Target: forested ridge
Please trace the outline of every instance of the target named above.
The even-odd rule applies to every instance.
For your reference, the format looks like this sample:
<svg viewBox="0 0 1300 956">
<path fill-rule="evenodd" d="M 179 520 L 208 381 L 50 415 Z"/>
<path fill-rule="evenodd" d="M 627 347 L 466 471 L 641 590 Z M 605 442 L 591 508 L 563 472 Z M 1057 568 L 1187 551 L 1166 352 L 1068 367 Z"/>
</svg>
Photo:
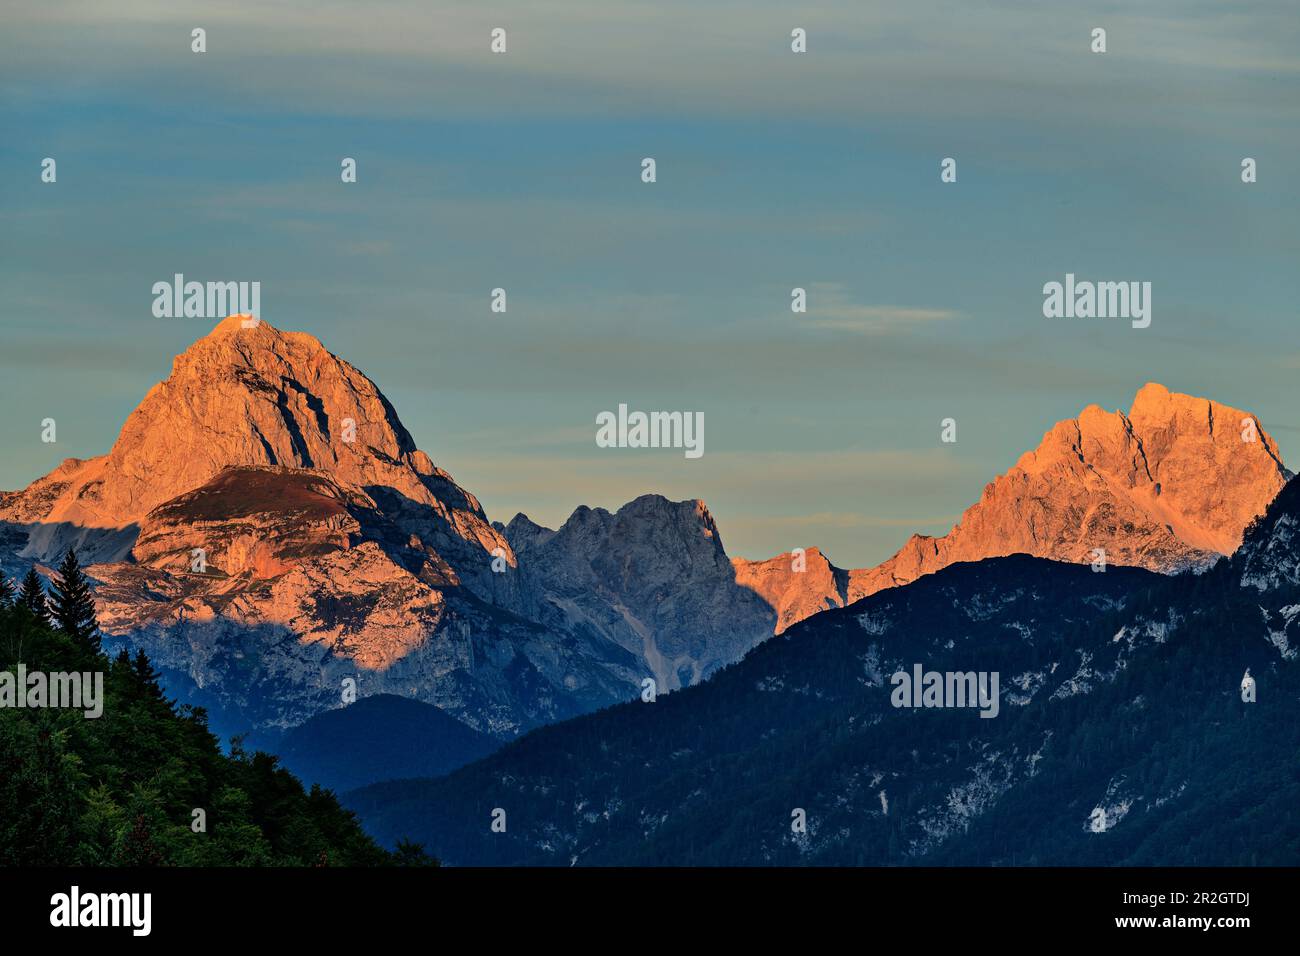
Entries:
<svg viewBox="0 0 1300 956">
<path fill-rule="evenodd" d="M 959 565 L 802 622 L 700 685 L 645 703 L 630 703 L 532 732 L 491 756 L 437 780 L 393 781 L 344 795 L 380 840 L 410 833 L 452 864 L 637 865 L 1293 865 L 1300 856 L 1300 673 L 1294 622 L 1300 609 L 1300 483 L 1294 482 L 1248 531 L 1242 551 L 1205 574 L 1168 577 L 1131 568 L 1092 569 L 1019 555 Z M 918 663 L 935 670 L 1000 672 L 1003 704 L 997 718 L 983 719 L 972 709 L 891 707 L 889 675 Z M 1241 683 L 1248 669 L 1257 685 L 1257 700 L 1243 701 Z M 488 827 L 496 807 L 509 815 L 504 833 Z M 791 826 L 796 810 L 807 818 L 802 833 Z"/>
<path fill-rule="evenodd" d="M 392 853 L 378 846 L 327 789 L 305 787 L 269 754 L 245 751 L 236 740 L 228 754 L 223 753 L 202 709 L 178 705 L 167 698 L 145 653 L 121 651 L 110 659 L 101 649 L 88 584 L 70 552 L 46 596 L 40 577 L 32 572 L 17 590 L 8 581 L 0 585 L 0 670 L 16 676 L 20 662 L 28 673 L 102 673 L 102 715 L 88 718 L 81 708 L 0 706 L 0 866 L 372 866 L 435 863 L 420 848 L 404 842 Z"/>
</svg>

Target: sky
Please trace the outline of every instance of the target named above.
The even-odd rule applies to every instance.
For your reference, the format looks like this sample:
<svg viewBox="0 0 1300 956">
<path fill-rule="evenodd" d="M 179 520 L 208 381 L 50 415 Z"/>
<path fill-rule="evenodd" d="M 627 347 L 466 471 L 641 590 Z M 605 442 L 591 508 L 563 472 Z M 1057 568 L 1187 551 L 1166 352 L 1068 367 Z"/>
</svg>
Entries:
<svg viewBox="0 0 1300 956">
<path fill-rule="evenodd" d="M 140 398 L 216 320 L 154 317 L 152 284 L 172 278 L 260 281 L 263 318 L 279 328 L 308 331 L 377 382 L 423 450 L 503 522 L 519 511 L 554 528 L 580 504 L 613 509 L 645 492 L 706 501 L 729 553 L 757 559 L 815 544 L 841 567 L 867 567 L 891 555 L 913 532 L 940 534 L 1056 422 L 1092 403 L 1124 411 L 1147 380 L 1249 410 L 1277 440 L 1291 469 L 1300 461 L 1300 170 L 1300 22 L 1293 0 L 1093 2 L 578 2 L 82 2 L 0 0 L 0 488 L 20 489 L 65 458 L 104 454 Z M 1043 317 L 1043 285 L 1065 278 L 1152 283 L 1152 323 Z M 596 447 L 596 415 L 619 407 L 704 413 L 704 452 Z M 808 312 L 791 312 L 792 288 L 808 290 Z M 357 160 L 357 183 L 341 182 L 342 158 Z M 1241 182 L 1242 158 L 1256 159 L 1258 182 Z M 42 419 L 56 419 L 57 443 L 41 443 Z M 793 28 L 807 30 L 807 53 L 790 51 Z M 506 53 L 489 52 L 494 27 L 506 29 Z M 957 182 L 940 182 L 940 162 L 956 159 Z M 507 312 L 490 311 L 492 289 L 506 289 Z M 641 182 L 642 158 L 655 158 L 657 182 Z M 43 158 L 57 160 L 57 182 L 41 182 Z M 941 442 L 942 419 L 956 419 L 957 442 Z M 191 52 L 193 28 L 206 29 L 207 52 Z M 1107 52 L 1091 52 L 1093 28 L 1106 29 Z"/>
</svg>

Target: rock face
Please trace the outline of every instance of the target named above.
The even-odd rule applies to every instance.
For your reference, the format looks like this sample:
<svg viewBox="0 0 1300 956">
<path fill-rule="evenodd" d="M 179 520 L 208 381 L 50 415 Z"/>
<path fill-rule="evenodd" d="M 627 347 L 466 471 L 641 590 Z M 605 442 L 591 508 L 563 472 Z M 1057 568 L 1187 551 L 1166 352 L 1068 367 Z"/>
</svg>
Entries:
<svg viewBox="0 0 1300 956">
<path fill-rule="evenodd" d="M 25 556 L 52 561 L 70 544 L 91 561 L 122 561 L 132 549 L 140 522 L 156 507 L 203 485 L 227 467 L 272 466 L 315 470 L 352 489 L 375 489 L 395 520 L 420 527 L 424 539 L 472 582 L 489 591 L 494 588 L 485 554 L 508 545 L 489 525 L 478 502 L 418 450 L 390 404 L 368 378 L 305 333 L 280 331 L 264 322 L 246 329 L 241 316 L 230 316 L 175 360 L 170 377 L 152 388 L 126 421 L 110 454 L 85 461 L 68 459 L 53 473 L 0 504 L 0 520 L 32 526 Z"/>
<path fill-rule="evenodd" d="M 852 575 L 860 574 L 835 567 L 816 547 L 797 553 L 786 553 L 764 561 L 754 561 L 738 558 L 732 560 L 737 583 L 759 595 L 777 614 L 775 633 L 780 633 L 795 623 L 823 610 L 845 605 Z"/>
<path fill-rule="evenodd" d="M 112 642 L 143 647 L 168 678 L 173 692 L 211 707 L 218 727 L 289 727 L 341 703 L 344 680 L 355 680 L 359 696 L 389 691 L 432 703 L 480 731 L 501 737 L 630 697 L 646 672 L 635 657 L 595 636 L 556 633 L 523 616 L 512 546 L 486 519 L 478 502 L 417 449 L 389 403 L 370 380 L 305 334 L 279 331 L 263 322 L 249 329 L 234 315 L 176 359 L 170 378 L 153 388 L 129 418 L 110 454 L 86 461 L 71 460 L 24 491 L 0 497 L 3 540 L 27 562 L 53 561 L 70 544 L 91 561 L 101 624 Z"/>
<path fill-rule="evenodd" d="M 351 497 L 330 479 L 313 472 L 273 468 L 226 468 L 205 485 L 156 507 L 143 521 L 130 555 L 140 564 L 177 573 L 221 574 L 230 577 L 248 573 L 253 579 L 269 579 L 289 571 L 308 558 L 343 550 L 360 541 L 361 524 L 350 510 L 371 508 L 374 503 L 356 493 Z"/>
<path fill-rule="evenodd" d="M 621 705 L 548 729 L 440 779 L 375 785 L 348 796 L 348 802 L 380 840 L 415 839 L 452 865 L 676 866 L 905 865 L 1021 866 L 1290 865 L 1300 838 L 1294 732 L 1300 711 L 1300 668 L 1294 648 L 1300 607 L 1300 483 L 1293 481 L 1249 532 L 1238 554 L 1196 578 L 1118 566 L 1098 575 L 1085 566 L 1018 555 L 955 565 L 797 624 L 702 685 L 681 691 L 668 706 Z M 506 834 L 491 834 L 482 822 L 485 793 L 501 805 L 522 807 Z M 920 667 L 937 676 L 938 700 L 919 699 L 911 678 Z M 1238 688 L 1247 670 L 1257 683 L 1258 700 L 1245 703 Z M 805 831 L 790 828 L 793 807 L 806 811 Z"/>
<path fill-rule="evenodd" d="M 758 595 L 738 583 L 713 518 L 702 500 L 671 502 L 659 495 L 645 495 L 627 504 L 613 514 L 603 509 L 578 508 L 558 531 L 542 528 L 520 513 L 502 529 L 518 556 L 526 614 L 554 628 L 578 634 L 596 634 L 644 662 L 661 690 L 673 690 L 699 682 L 719 667 L 732 662 L 773 632 L 777 616 Z"/>
<path fill-rule="evenodd" d="M 1171 392 L 1151 382 L 1138 391 L 1129 413 L 1107 412 L 1094 405 L 1047 431 L 1039 448 L 1023 455 L 1012 469 L 986 486 L 980 501 L 967 510 L 952 531 L 940 538 L 915 535 L 893 557 L 873 568 L 848 571 L 814 567 L 810 550 L 807 574 L 777 574 L 785 556 L 765 562 L 737 561 L 737 578 L 748 583 L 781 613 L 782 628 L 827 605 L 840 606 L 888 587 L 904 584 L 954 563 L 1021 553 L 1075 563 L 1093 563 L 1095 549 L 1104 549 L 1107 564 L 1140 567 L 1165 573 L 1205 568 L 1240 546 L 1244 529 L 1265 510 L 1291 475 L 1282 464 L 1274 441 L 1250 414 L 1212 401 Z"/>
<path fill-rule="evenodd" d="M 52 563 L 72 544 L 96 580 L 100 620 L 111 642 L 143 647 L 167 677 L 173 693 L 209 707 L 218 730 L 287 728 L 340 704 L 344 683 L 355 680 L 359 696 L 390 692 L 433 704 L 477 730 L 500 738 L 633 697 L 650 676 L 662 692 L 694 685 L 799 620 L 956 563 L 1019 552 L 1073 562 L 1091 562 L 1093 548 L 1105 548 L 1109 562 L 1166 571 L 1199 566 L 1235 549 L 1244 528 L 1273 499 L 1285 476 L 1272 440 L 1240 411 L 1147 385 L 1127 416 L 1092 407 L 1049 431 L 1042 445 L 991 484 L 954 530 L 942 538 L 916 537 L 877 569 L 838 570 L 817 549 L 760 562 L 728 559 L 717 526 L 704 503 L 644 495 L 615 512 L 581 507 L 556 531 L 517 515 L 508 526 L 490 525 L 477 500 L 420 451 L 375 383 L 308 336 L 231 316 L 175 360 L 170 377 L 149 391 L 106 456 L 67 462 L 23 491 L 0 494 L 0 560 L 12 574 L 26 564 Z"/>
</svg>

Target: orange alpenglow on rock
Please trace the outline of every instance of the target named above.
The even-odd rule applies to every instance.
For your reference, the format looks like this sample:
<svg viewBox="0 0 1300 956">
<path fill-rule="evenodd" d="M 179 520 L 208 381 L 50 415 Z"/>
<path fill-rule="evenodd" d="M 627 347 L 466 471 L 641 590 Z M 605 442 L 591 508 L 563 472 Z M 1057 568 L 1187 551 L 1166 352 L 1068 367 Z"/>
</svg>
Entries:
<svg viewBox="0 0 1300 956">
<path fill-rule="evenodd" d="M 247 328 L 243 316 L 231 315 L 174 360 L 170 377 L 154 386 L 128 418 L 108 455 L 85 460 L 70 459 L 0 507 L 0 519 L 33 525 L 26 554 L 49 561 L 73 544 L 88 561 L 118 561 L 130 554 L 138 528 L 155 507 L 203 486 L 225 468 L 272 466 L 315 470 L 348 488 L 388 488 L 417 506 L 432 508 L 460 537 L 486 553 L 510 546 L 487 522 L 477 501 L 418 449 L 385 397 L 364 374 L 326 350 L 316 338 L 306 333 L 279 331 L 264 321 Z M 347 422 L 355 434 L 351 442 L 343 438 Z"/>
<path fill-rule="evenodd" d="M 0 526 L 14 562 L 51 562 L 73 544 L 95 580 L 98 617 L 106 637 L 145 649 L 158 667 L 185 677 L 242 725 L 287 727 L 338 704 L 341 681 L 359 680 L 364 694 L 394 693 L 432 703 L 478 730 L 501 737 L 630 698 L 650 675 L 662 691 L 690 686 L 801 619 L 959 562 L 1017 553 L 1090 564 L 1102 548 L 1109 563 L 1169 571 L 1203 566 L 1236 549 L 1246 525 L 1265 509 L 1287 479 L 1273 440 L 1244 412 L 1147 384 L 1127 415 L 1093 407 L 1049 430 L 1040 446 L 991 483 L 950 534 L 937 538 L 915 536 L 891 559 L 872 569 L 838 570 L 817 548 L 760 562 L 730 559 L 705 504 L 644 495 L 615 512 L 581 507 L 555 532 L 518 517 L 507 526 L 489 524 L 477 500 L 419 450 L 376 384 L 305 333 L 285 332 L 235 314 L 185 351 L 130 415 L 107 456 L 67 461 L 23 491 L 0 495 Z"/>
<path fill-rule="evenodd" d="M 758 592 L 779 614 L 778 632 L 824 607 L 845 605 L 887 587 L 902 585 L 953 563 L 1021 553 L 1067 562 L 1094 563 L 1094 549 L 1104 549 L 1106 563 L 1136 566 L 1167 573 L 1206 566 L 1237 549 L 1248 524 L 1264 511 L 1291 475 L 1281 462 L 1276 443 L 1250 414 L 1207 399 L 1171 392 L 1160 384 L 1148 383 L 1139 390 L 1127 415 L 1093 406 L 1049 429 L 1038 448 L 1023 455 L 1012 469 L 986 486 L 982 496 L 943 537 L 913 536 L 894 556 L 874 568 L 843 571 L 832 566 L 816 550 L 809 550 L 806 573 L 780 573 L 791 564 L 789 555 L 758 562 L 735 559 L 738 582 Z"/>
<path fill-rule="evenodd" d="M 420 451 L 375 383 L 308 334 L 282 331 L 234 314 L 175 359 L 170 376 L 152 388 L 127 420 L 109 454 L 86 460 L 70 459 L 23 491 L 0 496 L 0 521 L 19 561 L 51 562 L 73 545 L 95 581 L 98 619 L 105 634 L 144 649 L 159 667 L 185 674 L 252 725 L 289 726 L 338 703 L 340 681 L 363 674 L 365 693 L 404 693 L 443 707 L 488 733 L 506 734 L 621 699 L 619 688 L 640 676 L 620 664 L 582 659 L 577 652 L 548 646 L 543 629 L 508 613 L 519 603 L 517 574 L 492 572 L 494 556 L 512 570 L 518 564 L 508 540 L 489 524 L 477 500 Z"/>
</svg>

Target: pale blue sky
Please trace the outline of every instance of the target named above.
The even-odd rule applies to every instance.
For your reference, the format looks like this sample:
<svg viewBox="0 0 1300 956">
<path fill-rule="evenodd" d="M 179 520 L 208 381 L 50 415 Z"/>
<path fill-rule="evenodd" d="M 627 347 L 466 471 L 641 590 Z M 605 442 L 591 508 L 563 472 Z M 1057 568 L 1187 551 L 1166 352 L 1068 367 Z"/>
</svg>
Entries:
<svg viewBox="0 0 1300 956">
<path fill-rule="evenodd" d="M 1293 469 L 1300 458 L 1297 225 L 1300 220 L 1300 22 L 1293 2 L 991 3 L 389 3 L 46 3 L 3 13 L 0 57 L 0 488 L 20 488 L 65 458 L 106 452 L 130 409 L 210 321 L 153 318 L 151 284 L 172 277 L 260 280 L 264 318 L 280 327 L 310 331 L 380 384 L 421 446 L 502 521 L 519 510 L 554 526 L 581 503 L 612 508 L 646 491 L 709 502 L 730 552 L 755 558 L 816 544 L 845 567 L 884 559 L 914 531 L 939 533 L 1055 421 L 1091 402 L 1122 409 L 1148 379 L 1256 412 Z M 1153 282 L 1153 323 L 1043 319 L 1041 286 L 1064 276 Z M 705 412 L 705 454 L 596 448 L 595 415 L 618 406 Z M 809 315 L 790 314 L 791 287 L 810 289 Z M 491 27 L 508 29 L 509 53 L 488 54 Z M 958 444 L 939 444 L 939 419 L 958 419 Z M 1108 29 L 1108 53 L 1088 52 L 1091 27 Z M 358 159 L 359 183 L 339 182 L 341 157 Z M 793 26 L 809 30 L 808 54 L 788 51 Z M 1258 159 L 1259 183 L 1240 183 L 1241 157 Z M 508 290 L 509 313 L 488 312 L 490 289 Z M 58 420 L 59 444 L 41 445 L 39 421 Z M 58 159 L 58 184 L 39 182 L 42 157 Z M 189 53 L 192 27 L 208 29 L 208 53 Z M 659 182 L 640 183 L 641 157 L 657 158 Z M 939 161 L 957 158 L 958 183 L 939 183 Z"/>
</svg>

